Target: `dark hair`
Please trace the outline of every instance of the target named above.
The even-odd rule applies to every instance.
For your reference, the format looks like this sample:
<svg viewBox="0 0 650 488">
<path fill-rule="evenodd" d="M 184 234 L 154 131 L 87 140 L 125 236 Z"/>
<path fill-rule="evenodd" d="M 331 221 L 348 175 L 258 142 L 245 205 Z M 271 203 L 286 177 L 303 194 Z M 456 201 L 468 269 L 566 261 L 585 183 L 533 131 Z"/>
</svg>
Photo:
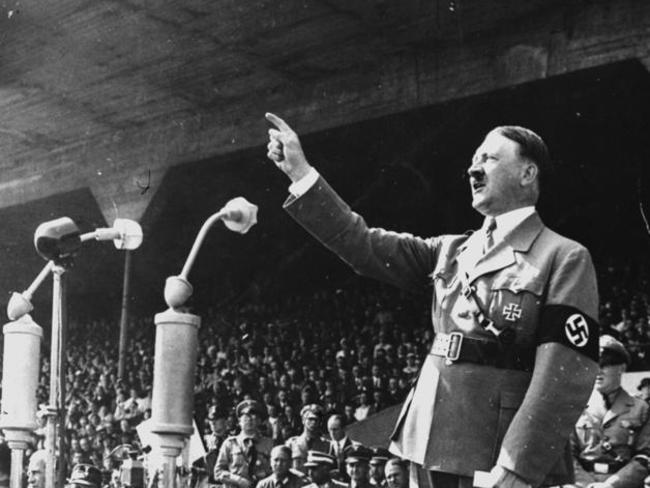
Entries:
<svg viewBox="0 0 650 488">
<path fill-rule="evenodd" d="M 330 420 L 336 420 L 340 422 L 342 428 L 343 426 L 343 429 L 346 425 L 346 419 L 344 415 L 340 414 L 332 414 L 328 420 L 328 424 Z"/>
<path fill-rule="evenodd" d="M 541 137 L 531 130 L 520 126 L 512 126 L 508 125 L 496 127 L 493 131 L 517 143 L 519 147 L 519 152 L 521 156 L 535 163 L 539 171 L 539 177 L 547 174 L 550 170 L 551 162 L 548 149 Z"/>
<path fill-rule="evenodd" d="M 282 453 L 287 456 L 289 460 L 292 458 L 292 453 L 291 448 L 285 445 L 279 444 L 281 445 L 277 445 L 272 448 L 272 451 L 278 451 Z"/>
<path fill-rule="evenodd" d="M 407 462 L 402 459 L 397 457 L 392 457 L 394 458 L 391 458 L 386 462 L 385 467 L 386 468 L 390 466 L 397 466 L 408 473 L 408 466 Z"/>
</svg>

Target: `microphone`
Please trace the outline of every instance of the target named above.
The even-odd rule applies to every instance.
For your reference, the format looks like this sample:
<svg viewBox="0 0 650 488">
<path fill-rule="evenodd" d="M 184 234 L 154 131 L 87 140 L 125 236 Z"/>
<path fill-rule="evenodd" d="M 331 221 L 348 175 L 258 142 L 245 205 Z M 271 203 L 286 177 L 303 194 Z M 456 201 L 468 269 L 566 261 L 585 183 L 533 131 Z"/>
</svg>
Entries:
<svg viewBox="0 0 650 488">
<path fill-rule="evenodd" d="M 81 234 L 75 222 L 70 217 L 62 217 L 57 219 L 40 224 L 37 228 L 34 235 L 34 241 L 37 252 L 48 262 L 28 288 L 21 293 L 13 292 L 7 306 L 7 315 L 11 320 L 15 320 L 32 311 L 33 307 L 31 300 L 33 295 L 55 266 L 70 261 L 83 242 L 93 239 L 100 241 L 113 240 L 116 249 L 132 250 L 138 248 L 143 240 L 143 233 L 141 227 L 137 222 L 127 219 L 116 219 L 112 228 L 99 228 L 92 232 Z"/>
<path fill-rule="evenodd" d="M 198 233 L 181 273 L 177 276 L 171 276 L 167 278 L 164 291 L 164 297 L 168 306 L 173 309 L 182 306 L 193 293 L 193 288 L 187 278 L 196 258 L 199 249 L 208 231 L 217 220 L 223 220 L 225 226 L 232 231 L 244 234 L 248 232 L 252 226 L 256 224 L 258 207 L 242 197 L 236 197 L 228 202 L 223 208 L 207 219 Z"/>
<path fill-rule="evenodd" d="M 81 245 L 80 231 L 74 221 L 68 217 L 64 217 L 40 224 L 37 228 L 34 235 L 34 243 L 37 251 L 45 260 L 57 262 L 61 260 L 72 256 Z"/>
<path fill-rule="evenodd" d="M 143 240 L 143 233 L 140 225 L 134 220 L 117 218 L 113 223 L 113 227 L 107 228 L 99 228 L 94 231 L 81 236 L 82 241 L 93 239 L 100 241 L 106 241 L 113 240 L 116 249 L 131 250 L 137 249 L 141 244 Z"/>
<path fill-rule="evenodd" d="M 243 234 L 247 233 L 250 228 L 257 223 L 257 215 L 258 207 L 252 204 L 242 197 L 236 197 L 228 202 L 219 213 L 223 213 L 223 216 L 219 217 L 223 220 L 225 226 L 231 230 Z"/>
</svg>

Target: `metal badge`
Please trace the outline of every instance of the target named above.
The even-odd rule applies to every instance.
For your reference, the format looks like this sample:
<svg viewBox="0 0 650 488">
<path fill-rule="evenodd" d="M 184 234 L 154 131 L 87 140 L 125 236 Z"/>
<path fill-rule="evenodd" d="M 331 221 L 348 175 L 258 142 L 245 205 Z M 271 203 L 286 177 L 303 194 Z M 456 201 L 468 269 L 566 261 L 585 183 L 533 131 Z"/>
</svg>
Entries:
<svg viewBox="0 0 650 488">
<path fill-rule="evenodd" d="M 521 318 L 523 310 L 517 303 L 511 303 L 503 307 L 503 313 L 505 320 L 509 321 L 514 322 L 518 319 Z"/>
</svg>

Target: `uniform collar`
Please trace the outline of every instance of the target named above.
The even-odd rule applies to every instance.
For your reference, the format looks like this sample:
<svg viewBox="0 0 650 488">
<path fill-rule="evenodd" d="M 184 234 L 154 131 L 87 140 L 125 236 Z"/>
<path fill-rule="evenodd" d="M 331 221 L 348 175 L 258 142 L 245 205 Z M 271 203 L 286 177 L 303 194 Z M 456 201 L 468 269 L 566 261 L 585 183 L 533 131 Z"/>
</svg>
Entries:
<svg viewBox="0 0 650 488">
<path fill-rule="evenodd" d="M 515 252 L 528 252 L 533 243 L 545 226 L 533 208 L 533 213 L 524 218 L 512 229 L 507 233 L 501 242 L 497 242 L 485 255 L 481 255 L 481 247 L 483 243 L 483 237 L 481 232 L 474 233 L 459 250 L 459 254 L 456 258 L 460 269 L 467 273 L 467 283 L 471 283 L 480 276 L 499 270 L 516 262 Z"/>
<path fill-rule="evenodd" d="M 623 414 L 627 413 L 634 405 L 634 399 L 621 387 L 613 399 L 611 407 L 607 410 L 603 419 L 603 424 L 604 424 Z M 601 402 L 604 404 L 601 396 Z"/>
<path fill-rule="evenodd" d="M 245 440 L 250 439 L 252 439 L 256 441 L 260 438 L 258 433 L 254 433 L 253 435 L 245 434 L 242 430 L 237 436 L 238 439 L 243 446 Z"/>
<path fill-rule="evenodd" d="M 493 233 L 494 242 L 497 243 L 503 240 L 508 233 L 509 233 L 525 220 L 526 218 L 535 213 L 535 206 L 526 206 L 502 214 L 494 217 L 496 221 L 496 227 Z"/>
</svg>

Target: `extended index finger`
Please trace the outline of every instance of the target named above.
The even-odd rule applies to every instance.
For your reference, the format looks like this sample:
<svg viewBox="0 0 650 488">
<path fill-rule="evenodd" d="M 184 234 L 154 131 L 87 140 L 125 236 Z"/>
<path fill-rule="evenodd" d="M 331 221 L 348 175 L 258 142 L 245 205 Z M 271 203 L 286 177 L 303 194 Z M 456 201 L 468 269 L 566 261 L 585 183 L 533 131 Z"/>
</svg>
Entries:
<svg viewBox="0 0 650 488">
<path fill-rule="evenodd" d="M 282 131 L 290 131 L 292 130 L 290 126 L 282 119 L 276 115 L 272 113 L 266 113 L 265 116 L 266 119 L 273 124 L 279 129 Z"/>
</svg>

